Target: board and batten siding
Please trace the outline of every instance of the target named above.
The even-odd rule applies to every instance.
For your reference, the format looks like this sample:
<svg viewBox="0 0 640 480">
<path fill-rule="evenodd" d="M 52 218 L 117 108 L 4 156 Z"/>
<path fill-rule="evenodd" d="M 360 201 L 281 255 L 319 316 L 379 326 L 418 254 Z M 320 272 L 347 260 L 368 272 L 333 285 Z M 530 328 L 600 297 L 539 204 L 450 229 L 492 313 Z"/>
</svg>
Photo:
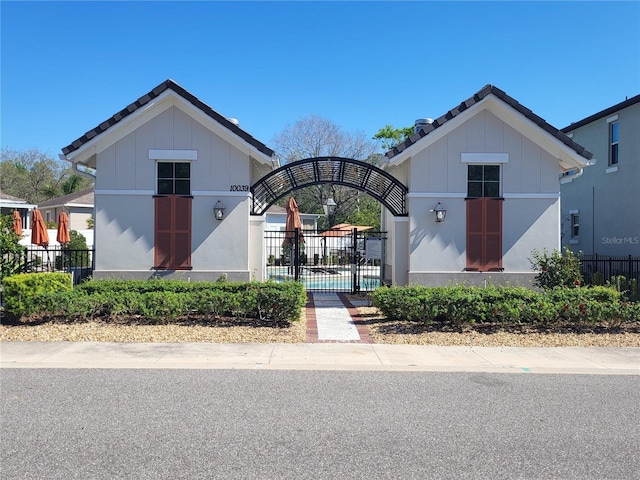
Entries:
<svg viewBox="0 0 640 480">
<path fill-rule="evenodd" d="M 197 159 L 191 162 L 192 221 L 191 256 L 192 276 L 196 277 L 200 271 L 206 279 L 208 271 L 214 281 L 221 272 L 228 273 L 230 279 L 249 279 L 250 273 L 248 243 L 233 240 L 248 237 L 248 214 L 250 209 L 248 194 L 230 193 L 230 185 L 251 185 L 252 163 L 250 157 L 201 124 L 198 120 L 184 111 L 177 104 L 165 109 L 97 155 L 97 168 L 100 173 L 96 180 L 95 205 L 100 227 L 96 232 L 96 246 L 102 253 L 96 257 L 96 277 L 106 276 L 108 272 L 121 271 L 125 264 L 128 277 L 151 276 L 154 272 L 154 196 L 156 189 L 156 161 L 150 157 L 150 150 L 191 150 L 197 152 Z M 213 218 L 212 208 L 218 199 L 226 205 L 225 218 L 221 223 Z"/>
<path fill-rule="evenodd" d="M 559 197 L 558 160 L 489 111 L 482 110 L 407 160 L 406 173 L 399 169 L 393 173 L 404 173 L 409 191 L 408 195 L 410 259 L 410 281 L 419 279 L 421 272 L 463 272 L 466 266 L 466 226 L 467 164 L 461 160 L 463 153 L 508 154 L 508 161 L 501 164 L 501 192 L 503 197 L 502 266 L 506 272 L 530 272 L 530 259 L 532 249 L 559 248 L 559 221 L 558 217 Z M 440 200 L 448 211 L 445 222 L 436 224 L 431 211 Z"/>
</svg>

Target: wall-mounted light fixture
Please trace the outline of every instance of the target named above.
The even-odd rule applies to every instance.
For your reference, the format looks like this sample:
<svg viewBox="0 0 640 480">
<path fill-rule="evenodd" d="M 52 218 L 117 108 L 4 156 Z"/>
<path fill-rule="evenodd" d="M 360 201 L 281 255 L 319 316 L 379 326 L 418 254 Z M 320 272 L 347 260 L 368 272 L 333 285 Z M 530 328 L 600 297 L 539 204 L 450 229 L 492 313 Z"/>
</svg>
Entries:
<svg viewBox="0 0 640 480">
<path fill-rule="evenodd" d="M 222 220 L 224 216 L 225 208 L 223 204 L 218 200 L 214 207 L 213 208 L 214 216 L 216 220 L 220 221 Z"/>
<path fill-rule="evenodd" d="M 435 209 L 430 210 L 431 212 L 435 212 L 435 221 L 438 222 L 444 222 L 446 215 L 446 210 L 443 206 L 441 202 L 438 202 L 435 208 Z"/>
</svg>

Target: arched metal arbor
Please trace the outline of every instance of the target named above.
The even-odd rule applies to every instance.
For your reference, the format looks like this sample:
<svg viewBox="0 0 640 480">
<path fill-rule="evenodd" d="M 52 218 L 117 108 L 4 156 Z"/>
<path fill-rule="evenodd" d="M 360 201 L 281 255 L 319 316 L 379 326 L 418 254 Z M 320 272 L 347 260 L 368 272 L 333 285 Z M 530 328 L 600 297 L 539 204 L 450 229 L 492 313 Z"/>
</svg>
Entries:
<svg viewBox="0 0 640 480">
<path fill-rule="evenodd" d="M 357 160 L 339 157 L 316 157 L 293 162 L 271 172 L 250 187 L 252 195 L 252 215 L 261 215 L 273 204 L 278 200 L 293 191 L 313 185 L 329 183 L 343 185 L 363 191 L 382 203 L 394 216 L 406 216 L 406 200 L 407 188 L 395 178 L 388 173 L 370 164 Z"/>
</svg>

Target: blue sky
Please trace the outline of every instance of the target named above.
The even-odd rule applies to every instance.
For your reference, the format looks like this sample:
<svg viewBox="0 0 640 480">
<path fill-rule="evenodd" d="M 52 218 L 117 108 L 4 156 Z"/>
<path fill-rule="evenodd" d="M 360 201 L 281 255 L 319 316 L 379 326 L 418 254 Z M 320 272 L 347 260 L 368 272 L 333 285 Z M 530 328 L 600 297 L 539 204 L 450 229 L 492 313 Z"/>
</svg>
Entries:
<svg viewBox="0 0 640 480">
<path fill-rule="evenodd" d="M 640 2 L 268 2 L 14 2 L 1 1 L 1 146 L 18 149 L 37 148 L 56 157 L 62 148 L 170 77 L 224 116 L 239 118 L 241 127 L 266 145 L 287 126 L 311 114 L 323 116 L 347 130 L 373 136 L 383 125 L 411 126 L 416 118 L 438 117 L 491 82 L 558 129 L 640 93 Z"/>
</svg>

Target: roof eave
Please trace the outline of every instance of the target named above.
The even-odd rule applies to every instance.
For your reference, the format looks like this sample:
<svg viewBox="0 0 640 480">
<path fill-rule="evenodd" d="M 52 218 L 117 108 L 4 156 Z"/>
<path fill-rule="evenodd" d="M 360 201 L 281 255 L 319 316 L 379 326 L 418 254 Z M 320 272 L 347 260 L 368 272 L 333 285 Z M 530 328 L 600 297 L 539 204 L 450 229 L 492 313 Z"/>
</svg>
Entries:
<svg viewBox="0 0 640 480">
<path fill-rule="evenodd" d="M 480 110 L 486 108 L 506 123 L 521 132 L 527 132 L 537 140 L 537 144 L 544 148 L 558 158 L 560 172 L 584 167 L 591 164 L 592 154 L 528 109 L 495 87 L 488 85 L 473 96 L 422 129 L 407 140 L 387 153 L 387 166 L 394 166 L 400 164 L 447 134 Z"/>
<path fill-rule="evenodd" d="M 190 106 L 191 111 L 198 111 L 211 122 L 216 124 L 232 138 L 236 138 L 236 145 L 246 145 L 240 149 L 263 164 L 271 164 L 274 151 L 254 138 L 246 132 L 217 112 L 172 80 L 167 80 L 128 106 L 62 149 L 62 156 L 65 160 L 95 169 L 95 155 L 101 151 L 95 147 L 100 141 L 108 137 L 109 132 L 113 133 L 113 128 L 117 126 L 122 127 L 129 124 L 142 116 L 142 114 L 160 103 L 170 96 Z"/>
</svg>

